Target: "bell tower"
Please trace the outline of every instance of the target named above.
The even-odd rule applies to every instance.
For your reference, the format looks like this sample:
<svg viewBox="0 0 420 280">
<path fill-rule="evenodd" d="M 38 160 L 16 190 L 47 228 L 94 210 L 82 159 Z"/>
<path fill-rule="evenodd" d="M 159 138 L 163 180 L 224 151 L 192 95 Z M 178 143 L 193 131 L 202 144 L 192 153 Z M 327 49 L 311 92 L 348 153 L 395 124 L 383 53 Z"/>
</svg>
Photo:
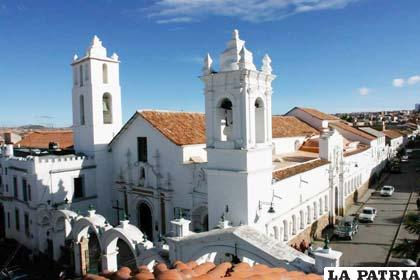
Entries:
<svg viewBox="0 0 420 280">
<path fill-rule="evenodd" d="M 120 129 L 122 125 L 121 100 L 121 93 L 119 81 L 119 63 L 118 56 L 114 53 L 111 57 L 107 57 L 107 51 L 98 37 L 94 36 L 90 46 L 87 51 L 85 56 L 80 58 L 75 54 L 72 64 L 73 74 L 72 105 L 73 105 L 73 123 L 75 151 L 93 156 L 98 151 L 102 150 L 112 139 Z"/>
<path fill-rule="evenodd" d="M 210 55 L 205 56 L 202 79 L 205 85 L 205 102 L 208 163 L 207 175 L 208 187 L 209 227 L 214 227 L 223 215 L 235 225 L 241 224 L 252 224 L 254 219 L 261 194 L 271 186 L 272 174 L 272 156 L 271 101 L 272 89 L 271 84 L 275 77 L 272 73 L 271 61 L 268 55 L 264 56 L 261 69 L 257 70 L 253 62 L 253 54 L 245 48 L 245 42 L 239 38 L 239 32 L 235 29 L 226 49 L 220 56 L 220 71 L 216 72 L 213 68 L 213 64 Z"/>
</svg>

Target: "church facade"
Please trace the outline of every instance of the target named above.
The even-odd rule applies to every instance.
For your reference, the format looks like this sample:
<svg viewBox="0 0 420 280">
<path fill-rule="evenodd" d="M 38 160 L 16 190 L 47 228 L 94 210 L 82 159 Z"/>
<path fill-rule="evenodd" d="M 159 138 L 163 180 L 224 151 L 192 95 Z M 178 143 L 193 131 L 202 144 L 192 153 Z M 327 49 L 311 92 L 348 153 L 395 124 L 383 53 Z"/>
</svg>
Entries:
<svg viewBox="0 0 420 280">
<path fill-rule="evenodd" d="M 220 57 L 220 70 L 215 70 L 210 54 L 205 57 L 201 76 L 204 86 L 205 113 L 195 113 L 148 110 L 137 110 L 126 123 L 122 125 L 121 91 L 119 80 L 119 58 L 115 53 L 110 56 L 100 40 L 95 36 L 84 57 L 75 56 L 71 65 L 73 72 L 72 106 L 73 112 L 74 152 L 65 155 L 43 150 L 36 154 L 8 146 L 3 148 L 0 159 L 2 192 L 1 203 L 6 237 L 15 239 L 36 253 L 48 255 L 56 260 L 61 259 L 65 245 L 71 242 L 76 270 L 81 275 L 90 268 L 114 270 L 123 263 L 135 258 L 136 265 L 162 259 L 162 236 L 170 237 L 169 258 L 215 260 L 214 250 L 222 244 L 209 245 L 206 251 L 195 251 L 194 242 L 204 243 L 220 229 L 224 235 L 230 227 L 230 233 L 241 240 L 247 236 L 266 238 L 286 252 L 290 262 L 293 255 L 285 244 L 320 236 L 324 227 L 334 222 L 335 218 L 346 214 L 346 209 L 363 195 L 374 178 L 382 171 L 390 154 L 390 148 L 382 134 L 372 134 L 355 128 L 335 117 L 309 108 L 295 107 L 283 116 L 272 115 L 272 97 L 282 95 L 271 87 L 275 77 L 269 56 L 265 55 L 259 68 L 254 64 L 253 57 L 236 29 Z M 173 220 L 188 220 L 186 231 L 177 231 Z M 282 257 L 266 257 L 276 264 Z M 131 257 L 124 256 L 119 247 L 124 247 Z M 176 246 L 186 248 L 180 256 Z"/>
</svg>

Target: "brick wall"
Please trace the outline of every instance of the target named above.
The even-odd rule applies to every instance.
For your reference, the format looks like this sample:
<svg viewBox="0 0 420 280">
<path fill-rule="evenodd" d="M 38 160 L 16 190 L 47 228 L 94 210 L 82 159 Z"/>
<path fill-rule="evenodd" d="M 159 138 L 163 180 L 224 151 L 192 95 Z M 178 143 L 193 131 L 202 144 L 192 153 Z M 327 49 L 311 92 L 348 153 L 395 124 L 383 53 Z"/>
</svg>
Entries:
<svg viewBox="0 0 420 280">
<path fill-rule="evenodd" d="M 329 224 L 328 213 L 318 218 L 319 219 L 315 222 L 314 222 L 309 226 L 302 232 L 288 242 L 289 246 L 290 245 L 297 243 L 299 245 L 302 240 L 304 240 L 308 243 L 310 243 L 313 239 L 318 238 L 320 239 L 323 238 L 322 233 L 323 229 Z"/>
</svg>

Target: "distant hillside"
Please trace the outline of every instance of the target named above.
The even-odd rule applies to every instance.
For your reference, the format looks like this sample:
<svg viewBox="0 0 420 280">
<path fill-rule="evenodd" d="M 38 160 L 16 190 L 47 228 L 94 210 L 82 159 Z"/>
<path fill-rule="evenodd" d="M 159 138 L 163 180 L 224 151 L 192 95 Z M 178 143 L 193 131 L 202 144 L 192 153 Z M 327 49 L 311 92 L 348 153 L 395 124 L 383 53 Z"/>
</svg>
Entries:
<svg viewBox="0 0 420 280">
<path fill-rule="evenodd" d="M 17 129 L 30 130 L 41 130 L 50 129 L 42 125 L 33 125 L 29 124 L 31 125 L 25 125 L 17 127 Z"/>
</svg>

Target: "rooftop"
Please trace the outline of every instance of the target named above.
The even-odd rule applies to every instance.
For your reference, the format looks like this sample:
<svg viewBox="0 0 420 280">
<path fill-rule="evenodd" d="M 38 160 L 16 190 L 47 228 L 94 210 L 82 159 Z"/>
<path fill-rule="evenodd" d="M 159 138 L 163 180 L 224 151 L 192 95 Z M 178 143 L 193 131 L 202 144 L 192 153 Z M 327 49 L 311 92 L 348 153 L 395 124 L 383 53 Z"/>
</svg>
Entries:
<svg viewBox="0 0 420 280">
<path fill-rule="evenodd" d="M 198 280 L 235 279 L 264 279 L 268 280 L 291 279 L 314 280 L 322 280 L 322 276 L 315 274 L 306 274 L 302 272 L 294 271 L 288 271 L 284 268 L 271 268 L 262 264 L 258 264 L 251 266 L 246 263 L 242 263 L 234 264 L 230 262 L 226 262 L 216 265 L 211 262 L 206 262 L 199 265 L 193 261 L 185 263 L 176 260 L 172 268 L 162 263 L 156 265 L 154 269 L 153 273 L 145 266 L 141 266 L 137 269 L 132 271 L 129 267 L 121 267 L 117 272 L 104 274 L 101 276 L 89 274 L 84 277 L 85 280 L 123 279 L 154 280 L 166 280 L 170 279 L 177 280 L 185 279 Z"/>
<path fill-rule="evenodd" d="M 272 118 L 272 132 L 273 138 L 289 137 L 302 136 L 306 136 L 319 135 L 319 131 L 312 127 L 306 123 L 293 116 L 282 116 L 274 115 Z"/>
<path fill-rule="evenodd" d="M 305 112 L 310 115 L 321 120 L 338 120 L 340 119 L 332 115 L 328 114 L 322 112 L 312 108 L 296 107 L 293 109 L 298 109 Z"/>
<path fill-rule="evenodd" d="M 178 112 L 152 110 L 138 111 L 138 113 L 141 116 L 168 139 L 175 144 L 180 146 L 184 145 L 203 144 L 206 142 L 206 133 L 205 114 L 201 113 L 182 112 Z M 289 116 L 272 116 L 272 122 L 273 138 L 320 135 L 318 131 L 304 122 L 295 117 Z"/>
<path fill-rule="evenodd" d="M 280 180 L 293 176 L 297 174 L 305 172 L 324 165 L 328 164 L 328 160 L 318 159 L 314 159 L 306 162 L 305 163 L 296 165 L 282 169 L 277 170 L 273 172 L 273 179 Z"/>
<path fill-rule="evenodd" d="M 58 130 L 56 131 L 36 131 L 28 133 L 23 139 L 15 144 L 15 146 L 23 148 L 38 149 L 48 149 L 51 142 L 58 144 L 59 148 L 64 149 L 69 149 L 73 147 L 73 132 L 68 130 Z"/>
<path fill-rule="evenodd" d="M 403 136 L 402 134 L 395 130 L 386 130 L 382 131 L 386 136 L 392 139 L 395 139 Z"/>
</svg>

